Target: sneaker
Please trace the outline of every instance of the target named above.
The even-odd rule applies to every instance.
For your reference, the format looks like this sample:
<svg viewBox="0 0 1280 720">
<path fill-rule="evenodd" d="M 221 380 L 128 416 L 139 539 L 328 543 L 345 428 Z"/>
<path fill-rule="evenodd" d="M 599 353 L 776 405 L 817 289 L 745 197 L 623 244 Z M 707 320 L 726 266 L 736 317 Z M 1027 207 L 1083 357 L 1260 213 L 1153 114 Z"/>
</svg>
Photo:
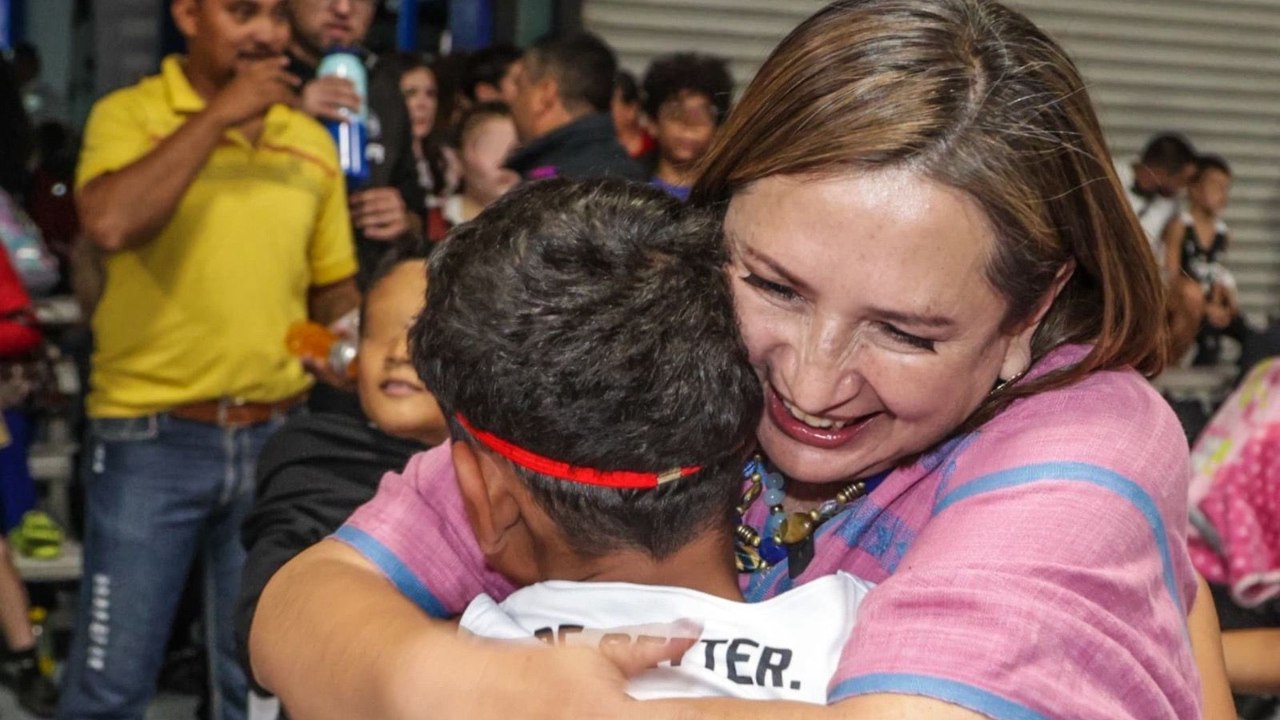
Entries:
<svg viewBox="0 0 1280 720">
<path fill-rule="evenodd" d="M 62 553 L 63 531 L 49 515 L 39 510 L 32 510 L 25 513 L 19 523 L 9 532 L 9 543 L 18 554 L 36 559 L 47 560 L 56 558 Z"/>
<path fill-rule="evenodd" d="M 20 706 L 29 713 L 41 718 L 53 718 L 58 701 L 58 689 L 53 680 L 41 671 L 34 649 L 25 651 L 9 655 L 0 665 L 0 680 L 13 691 Z"/>
</svg>

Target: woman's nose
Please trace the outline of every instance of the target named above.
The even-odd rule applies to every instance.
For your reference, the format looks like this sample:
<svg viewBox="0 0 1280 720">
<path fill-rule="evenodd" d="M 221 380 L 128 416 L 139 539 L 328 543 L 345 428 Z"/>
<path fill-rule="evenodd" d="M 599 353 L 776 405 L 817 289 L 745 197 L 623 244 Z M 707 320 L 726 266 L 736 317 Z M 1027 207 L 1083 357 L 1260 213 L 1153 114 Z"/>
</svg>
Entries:
<svg viewBox="0 0 1280 720">
<path fill-rule="evenodd" d="M 855 398 L 862 387 L 863 381 L 858 365 L 860 340 L 857 328 L 835 318 L 814 316 L 806 326 L 800 339 L 792 374 L 788 382 L 789 399 L 805 412 L 812 414 L 821 414 L 833 411 Z"/>
</svg>

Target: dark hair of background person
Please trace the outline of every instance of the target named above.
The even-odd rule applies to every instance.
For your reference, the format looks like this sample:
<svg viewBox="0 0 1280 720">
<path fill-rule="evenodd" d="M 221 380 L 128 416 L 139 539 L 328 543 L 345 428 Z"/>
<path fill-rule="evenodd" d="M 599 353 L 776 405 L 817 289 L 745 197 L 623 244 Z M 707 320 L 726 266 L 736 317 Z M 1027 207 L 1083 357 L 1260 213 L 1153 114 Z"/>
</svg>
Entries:
<svg viewBox="0 0 1280 720">
<path fill-rule="evenodd" d="M 1221 155 L 1213 154 L 1204 154 L 1198 156 L 1195 161 L 1196 167 L 1196 171 L 1192 181 L 1198 181 L 1202 178 L 1204 174 L 1210 170 L 1217 170 L 1223 173 L 1229 177 L 1233 175 L 1231 168 L 1227 161 Z"/>
<path fill-rule="evenodd" d="M 510 44 L 500 43 L 474 52 L 467 56 L 462 74 L 461 91 L 473 102 L 477 100 L 475 92 L 477 86 L 483 83 L 497 88 L 511 66 L 522 57 L 522 51 Z"/>
<path fill-rule="evenodd" d="M 547 72 L 557 81 L 561 101 L 570 112 L 604 112 L 610 110 L 617 67 L 616 57 L 611 47 L 596 35 L 581 32 L 568 35 L 544 37 L 531 45 L 524 57 L 524 71 L 531 81 L 541 81 Z"/>
<path fill-rule="evenodd" d="M 483 122 L 492 118 L 513 118 L 512 109 L 505 103 L 498 101 L 489 101 L 476 104 L 463 113 L 458 123 L 455 133 L 455 145 L 461 150 L 465 144 L 469 134 Z"/>
<path fill-rule="evenodd" d="M 1143 232 L 1122 188 L 1084 81 L 1063 49 L 1019 12 L 989 0 L 868 0 L 833 3 L 801 24 L 780 43 L 755 76 L 712 143 L 690 201 L 723 213 L 734 193 L 763 178 L 773 176 L 833 176 L 906 167 L 923 178 L 963 192 L 983 210 L 995 237 L 985 273 L 1007 305 L 1002 329 L 1013 333 L 1032 319 L 1061 270 L 1073 266 L 1072 274 L 1032 335 L 1032 363 L 1063 344 L 1090 343 L 1091 350 L 1079 363 L 991 393 L 959 431 L 979 426 L 1017 398 L 1071 384 L 1095 370 L 1130 366 L 1151 377 L 1165 366 L 1164 288 Z"/>
<path fill-rule="evenodd" d="M 697 53 L 676 53 L 655 58 L 646 70 L 643 81 L 644 110 L 652 118 L 656 118 L 662 105 L 687 90 L 702 94 L 710 100 L 717 113 L 717 122 L 722 122 L 727 114 L 732 100 L 733 81 L 725 59 Z"/>
<path fill-rule="evenodd" d="M 632 104 L 637 103 L 640 99 L 639 90 L 635 76 L 630 71 L 623 69 L 619 69 L 615 75 L 615 90 L 622 101 L 627 104 Z"/>
<path fill-rule="evenodd" d="M 392 246 L 379 260 L 369 278 L 366 292 L 362 295 L 359 311 L 360 325 L 364 326 L 364 316 L 370 291 L 395 270 L 400 264 L 411 261 L 427 261 L 432 251 L 432 243 L 415 235 L 407 235 L 402 238 L 393 242 Z"/>
<path fill-rule="evenodd" d="M 522 186 L 504 196 L 475 220 L 457 227 L 431 257 L 426 308 L 410 332 L 410 351 L 417 370 L 450 418 L 461 412 L 472 425 L 530 451 L 584 468 L 657 472 L 701 464 L 699 472 L 649 490 L 617 490 L 564 481 L 515 468 L 536 501 L 563 530 L 573 550 L 586 558 L 621 549 L 639 549 L 661 560 L 703 531 L 721 526 L 729 534 L 741 485 L 741 464 L 752 443 L 762 404 L 762 391 L 737 333 L 718 222 L 703 212 L 689 212 L 659 189 L 615 179 L 598 179 L 588 183 L 555 178 Z M 457 422 L 451 423 L 454 439 L 481 447 Z"/>
<path fill-rule="evenodd" d="M 1155 136 L 1147 143 L 1142 152 L 1140 158 L 1141 163 L 1151 168 L 1173 173 L 1181 172 L 1187 165 L 1196 162 L 1197 154 L 1191 144 L 1183 135 L 1175 133 L 1163 133 Z"/>
<path fill-rule="evenodd" d="M 27 190 L 29 164 L 34 148 L 33 128 L 23 106 L 20 89 L 14 74 L 14 69 L 8 61 L 0 59 L 0 142 L 5 146 L 0 155 L 0 187 L 13 196 L 21 197 Z"/>
<path fill-rule="evenodd" d="M 463 77 L 468 56 L 461 54 L 441 56 L 431 66 L 435 74 L 438 94 L 438 106 L 435 125 L 432 131 L 445 138 L 452 129 L 457 116 L 468 103 L 463 87 Z"/>
</svg>

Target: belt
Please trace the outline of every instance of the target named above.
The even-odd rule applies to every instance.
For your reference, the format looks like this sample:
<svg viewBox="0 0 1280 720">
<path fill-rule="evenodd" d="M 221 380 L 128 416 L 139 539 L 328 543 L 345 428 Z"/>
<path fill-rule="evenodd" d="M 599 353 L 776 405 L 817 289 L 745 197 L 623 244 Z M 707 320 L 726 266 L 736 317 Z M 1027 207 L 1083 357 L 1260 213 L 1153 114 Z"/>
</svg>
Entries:
<svg viewBox="0 0 1280 720">
<path fill-rule="evenodd" d="M 250 402 L 235 398 L 224 398 L 196 402 L 174 407 L 168 412 L 172 417 L 224 427 L 244 427 L 265 423 L 307 401 L 308 392 L 303 392 L 275 402 Z"/>
</svg>

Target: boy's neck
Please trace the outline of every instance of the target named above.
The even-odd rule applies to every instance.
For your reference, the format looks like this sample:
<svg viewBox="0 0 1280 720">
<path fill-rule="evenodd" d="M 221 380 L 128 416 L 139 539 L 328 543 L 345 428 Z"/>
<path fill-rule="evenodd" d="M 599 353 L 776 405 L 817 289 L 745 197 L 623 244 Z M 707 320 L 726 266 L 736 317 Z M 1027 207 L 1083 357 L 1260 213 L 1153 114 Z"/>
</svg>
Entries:
<svg viewBox="0 0 1280 720">
<path fill-rule="evenodd" d="M 680 166 L 664 158 L 660 158 L 655 174 L 662 181 L 670 185 L 678 187 L 686 187 L 692 185 L 695 178 L 692 164 Z"/>
<path fill-rule="evenodd" d="M 743 601 L 733 560 L 734 549 L 731 536 L 721 533 L 706 532 L 665 559 L 657 560 L 640 551 L 628 550 L 609 553 L 601 557 L 568 559 L 558 567 L 547 568 L 546 580 L 567 580 L 585 582 L 624 582 L 636 584 L 681 587 L 736 601 Z"/>
</svg>

